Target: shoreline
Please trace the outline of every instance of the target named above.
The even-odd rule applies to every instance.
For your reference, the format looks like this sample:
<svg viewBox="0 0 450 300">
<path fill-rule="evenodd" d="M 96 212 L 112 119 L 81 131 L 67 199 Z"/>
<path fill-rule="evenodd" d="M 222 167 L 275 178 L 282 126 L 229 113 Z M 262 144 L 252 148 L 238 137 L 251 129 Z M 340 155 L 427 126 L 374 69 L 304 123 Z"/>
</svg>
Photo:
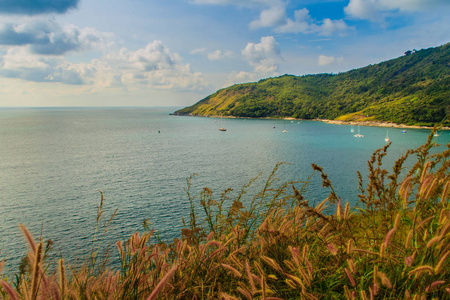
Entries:
<svg viewBox="0 0 450 300">
<path fill-rule="evenodd" d="M 257 118 L 251 117 L 222 116 L 216 115 L 206 115 L 184 114 L 173 114 L 173 113 L 169 115 L 183 116 L 204 117 L 216 118 L 237 119 L 257 119 L 280 120 L 308 121 L 318 121 L 323 122 L 328 124 L 341 125 L 356 125 L 376 127 L 396 128 L 413 129 L 433 129 L 433 126 L 425 126 L 411 125 L 399 124 L 391 122 L 373 121 L 346 121 L 323 119 L 298 119 L 291 117 L 280 118 L 262 117 Z M 444 126 L 439 129 L 442 130 L 450 130 L 450 127 Z"/>
<path fill-rule="evenodd" d="M 378 127 L 395 128 L 416 129 L 433 129 L 433 127 L 429 126 L 408 125 L 389 122 L 365 121 L 345 121 L 333 120 L 321 119 L 318 121 L 321 121 L 329 124 L 344 125 L 358 125 L 365 126 Z M 450 127 L 448 127 L 444 126 L 439 129 L 442 130 L 450 130 Z"/>
<path fill-rule="evenodd" d="M 380 127 L 395 128 L 416 129 L 433 129 L 433 127 L 431 126 L 426 126 L 410 125 L 400 124 L 389 122 L 366 121 L 345 121 L 333 120 L 322 119 L 318 120 L 324 122 L 328 124 L 343 125 L 358 125 L 365 126 Z M 450 127 L 445 126 L 441 126 L 440 130 L 450 130 Z"/>
</svg>

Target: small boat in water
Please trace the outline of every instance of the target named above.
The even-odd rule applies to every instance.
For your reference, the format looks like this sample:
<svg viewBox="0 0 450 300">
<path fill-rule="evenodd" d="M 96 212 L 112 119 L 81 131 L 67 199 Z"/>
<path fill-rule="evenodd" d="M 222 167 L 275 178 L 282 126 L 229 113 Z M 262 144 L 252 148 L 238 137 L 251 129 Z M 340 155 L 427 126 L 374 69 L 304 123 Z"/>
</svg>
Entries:
<svg viewBox="0 0 450 300">
<path fill-rule="evenodd" d="M 352 133 L 356 130 L 354 130 L 354 127 L 355 126 L 351 125 L 351 131 Z"/>
<path fill-rule="evenodd" d="M 390 140 L 388 136 L 388 131 L 387 131 L 385 139 L 386 142 L 389 142 Z"/>
<path fill-rule="evenodd" d="M 222 122 L 222 116 L 221 119 L 221 128 L 220 126 L 219 131 L 227 131 L 227 129 L 223 127 Z"/>
<path fill-rule="evenodd" d="M 406 133 L 406 130 L 402 130 L 401 133 Z"/>
<path fill-rule="evenodd" d="M 357 138 L 361 137 L 363 137 L 365 136 L 360 134 L 360 128 L 358 123 L 358 133 L 353 136 L 355 137 L 359 137 Z"/>
</svg>

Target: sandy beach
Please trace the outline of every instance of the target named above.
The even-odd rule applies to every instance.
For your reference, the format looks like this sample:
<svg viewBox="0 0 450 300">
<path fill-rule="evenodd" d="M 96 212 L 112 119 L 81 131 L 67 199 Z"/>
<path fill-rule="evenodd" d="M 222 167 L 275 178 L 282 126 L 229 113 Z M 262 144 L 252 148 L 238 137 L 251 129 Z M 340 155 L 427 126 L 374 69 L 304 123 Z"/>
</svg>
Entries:
<svg viewBox="0 0 450 300">
<path fill-rule="evenodd" d="M 359 121 L 352 121 L 350 122 L 334 120 L 321 119 L 318 121 L 320 121 L 331 124 L 344 125 L 354 125 L 371 126 L 378 127 L 399 128 L 420 129 L 431 129 L 434 127 L 426 126 L 413 126 L 409 125 L 399 124 L 388 122 L 365 121 L 357 122 Z M 442 127 L 441 130 L 450 130 L 450 127 Z"/>
</svg>

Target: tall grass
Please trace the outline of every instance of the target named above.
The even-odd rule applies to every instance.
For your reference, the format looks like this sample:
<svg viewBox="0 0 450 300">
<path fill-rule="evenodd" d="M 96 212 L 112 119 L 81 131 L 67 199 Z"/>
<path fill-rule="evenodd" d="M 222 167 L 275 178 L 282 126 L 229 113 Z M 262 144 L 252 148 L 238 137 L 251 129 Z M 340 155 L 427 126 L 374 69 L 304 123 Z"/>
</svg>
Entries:
<svg viewBox="0 0 450 300">
<path fill-rule="evenodd" d="M 43 242 L 36 243 L 25 227 L 21 226 L 30 248 L 27 258 L 31 268 L 17 283 L 1 279 L 0 295 L 6 299 L 264 299 L 437 299 L 450 298 L 450 223 L 449 188 L 450 144 L 441 153 L 431 154 L 431 150 L 435 145 L 432 132 L 425 144 L 399 158 L 391 171 L 383 169 L 382 161 L 390 145 L 374 152 L 368 163 L 369 174 L 365 182 L 359 173 L 360 203 L 356 208 L 342 203 L 322 167 L 312 164 L 313 176 L 321 176 L 323 187 L 329 190 L 329 196 L 316 206 L 310 205 L 302 194 L 308 182 L 289 182 L 276 185 L 277 165 L 261 191 L 252 197 L 246 207 L 241 199 L 254 180 L 243 187 L 236 197 L 231 200 L 229 188 L 217 197 L 210 189 L 204 188 L 198 197 L 193 197 L 190 189 L 192 177 L 188 179 L 186 191 L 190 201 L 189 222 L 185 222 L 180 237 L 169 244 L 158 242 L 153 230 L 133 234 L 128 240 L 115 243 L 121 263 L 117 270 L 98 263 L 97 258 L 102 249 L 96 241 L 92 245 L 92 253 L 84 265 L 78 268 L 59 261 L 55 272 L 48 271 L 42 254 Z M 407 157 L 416 158 L 416 163 L 408 172 L 402 171 Z M 97 224 L 102 216 L 103 196 L 98 211 Z M 333 212 L 325 214 L 331 207 Z"/>
</svg>

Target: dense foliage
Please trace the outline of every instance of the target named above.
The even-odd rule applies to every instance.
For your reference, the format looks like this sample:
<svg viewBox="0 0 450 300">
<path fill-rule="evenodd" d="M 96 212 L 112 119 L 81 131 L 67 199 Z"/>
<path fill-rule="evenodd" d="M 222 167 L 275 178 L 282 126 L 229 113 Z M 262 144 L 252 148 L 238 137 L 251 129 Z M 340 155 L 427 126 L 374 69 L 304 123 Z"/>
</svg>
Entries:
<svg viewBox="0 0 450 300">
<path fill-rule="evenodd" d="M 360 174 L 360 206 L 354 209 L 342 203 L 323 169 L 312 163 L 313 175 L 321 177 L 323 187 L 329 191 L 329 196 L 317 205 L 312 205 L 301 195 L 309 182 L 288 182 L 277 185 L 276 167 L 261 191 L 253 196 L 247 204 L 243 199 L 254 179 L 245 185 L 236 197 L 231 198 L 229 189 L 218 195 L 206 187 L 194 198 L 189 179 L 187 190 L 191 210 L 180 236 L 169 245 L 156 241 L 153 230 L 136 233 L 127 240 L 116 242 L 116 254 L 121 264 L 114 269 L 105 267 L 100 258 L 107 258 L 108 248 L 94 237 L 92 252 L 83 265 L 78 267 L 69 265 L 61 258 L 55 271 L 51 271 L 42 238 L 37 243 L 25 228 L 21 227 L 31 250 L 24 261 L 26 266 L 12 279 L 0 275 L 0 299 L 75 299 L 221 299 L 225 300 L 252 299 L 276 300 L 291 299 L 450 299 L 450 216 L 449 189 L 450 143 L 443 152 L 431 155 L 431 150 L 434 145 L 433 132 L 424 145 L 415 150 L 410 150 L 397 160 L 391 172 L 382 168 L 382 161 L 390 145 L 374 152 L 368 163 L 369 175 L 364 183 Z M 407 174 L 399 176 L 406 158 L 415 156 L 417 161 Z M 98 209 L 97 225 L 103 224 L 103 197 Z M 103 226 L 95 228 L 95 236 L 103 231 Z M 105 231 L 111 220 L 106 219 Z"/>
<path fill-rule="evenodd" d="M 450 110 L 450 43 L 439 47 L 405 52 L 404 56 L 374 65 L 338 74 L 322 74 L 301 76 L 285 75 L 279 77 L 265 79 L 255 83 L 238 84 L 218 91 L 195 104 L 173 113 L 180 115 L 189 115 L 251 117 L 270 117 L 275 118 L 290 117 L 302 119 L 336 119 L 346 121 L 381 121 L 412 125 L 432 125 L 437 123 L 450 124 L 448 117 Z"/>
</svg>

